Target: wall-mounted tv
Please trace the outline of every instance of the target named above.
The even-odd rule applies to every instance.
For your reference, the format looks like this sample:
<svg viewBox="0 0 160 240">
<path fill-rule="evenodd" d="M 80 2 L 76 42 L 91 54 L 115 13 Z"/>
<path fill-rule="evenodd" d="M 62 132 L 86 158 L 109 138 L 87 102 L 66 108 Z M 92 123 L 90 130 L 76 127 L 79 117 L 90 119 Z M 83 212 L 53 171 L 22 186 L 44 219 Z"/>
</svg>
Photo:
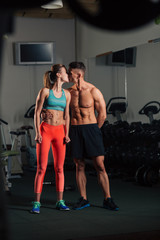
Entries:
<svg viewBox="0 0 160 240">
<path fill-rule="evenodd" d="M 55 42 L 15 42 L 13 46 L 14 48 L 14 63 L 17 65 L 49 65 L 55 63 Z"/>
<path fill-rule="evenodd" d="M 108 55 L 107 56 L 107 65 L 114 66 L 120 66 L 135 67 L 136 65 L 136 47 L 132 47 L 130 48 L 126 48 L 126 49 L 114 52 Z"/>
</svg>

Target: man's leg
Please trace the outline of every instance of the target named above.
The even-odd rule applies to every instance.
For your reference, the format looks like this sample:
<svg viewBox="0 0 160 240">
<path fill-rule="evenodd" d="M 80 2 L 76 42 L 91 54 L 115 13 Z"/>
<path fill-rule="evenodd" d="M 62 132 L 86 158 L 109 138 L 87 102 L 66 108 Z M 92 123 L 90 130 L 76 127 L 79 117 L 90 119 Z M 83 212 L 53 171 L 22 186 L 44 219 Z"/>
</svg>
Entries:
<svg viewBox="0 0 160 240">
<path fill-rule="evenodd" d="M 80 194 L 81 197 L 79 198 L 78 202 L 74 205 L 73 209 L 75 210 L 79 210 L 90 206 L 90 204 L 88 200 L 87 201 L 86 187 L 87 181 L 85 173 L 85 163 L 83 159 L 74 159 L 74 161 L 76 165 L 76 180 L 77 184 Z"/>
<path fill-rule="evenodd" d="M 84 159 L 74 159 L 74 161 L 76 165 L 76 180 L 78 189 L 80 193 L 81 194 L 79 195 L 85 199 L 87 199 L 86 188 L 87 181 L 85 171 L 85 163 Z"/>
<path fill-rule="evenodd" d="M 110 188 L 109 179 L 107 173 L 105 169 L 104 162 L 104 156 L 97 156 L 99 157 L 94 157 L 93 160 L 95 168 L 96 169 L 99 183 L 101 185 L 104 195 L 103 207 L 110 210 L 115 210 L 115 211 L 119 210 L 119 207 L 116 205 L 111 197 L 110 192 Z"/>
<path fill-rule="evenodd" d="M 104 162 L 104 156 L 98 156 L 93 158 L 94 166 L 97 172 L 97 175 L 99 183 L 103 191 L 104 197 L 104 199 L 110 198 L 111 197 L 110 193 L 110 189 L 109 180 L 107 173 L 105 169 Z"/>
</svg>

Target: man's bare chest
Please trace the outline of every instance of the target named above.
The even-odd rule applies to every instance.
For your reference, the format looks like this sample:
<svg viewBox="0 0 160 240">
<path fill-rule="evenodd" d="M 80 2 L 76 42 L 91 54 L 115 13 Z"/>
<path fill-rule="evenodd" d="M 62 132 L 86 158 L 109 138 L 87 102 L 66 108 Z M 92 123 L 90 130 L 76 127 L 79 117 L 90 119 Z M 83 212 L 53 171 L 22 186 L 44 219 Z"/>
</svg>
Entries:
<svg viewBox="0 0 160 240">
<path fill-rule="evenodd" d="M 87 108 L 93 107 L 94 105 L 94 100 L 92 95 L 90 91 L 89 90 L 85 90 L 77 91 L 79 90 L 75 90 L 71 92 L 71 104 L 70 102 L 71 107 Z"/>
</svg>

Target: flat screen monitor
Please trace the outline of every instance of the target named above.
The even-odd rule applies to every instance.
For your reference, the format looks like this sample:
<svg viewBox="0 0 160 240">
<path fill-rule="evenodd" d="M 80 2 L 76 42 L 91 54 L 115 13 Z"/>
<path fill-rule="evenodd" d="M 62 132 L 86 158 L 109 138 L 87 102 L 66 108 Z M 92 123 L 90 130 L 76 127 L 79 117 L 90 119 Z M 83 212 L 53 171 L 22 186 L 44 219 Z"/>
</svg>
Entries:
<svg viewBox="0 0 160 240">
<path fill-rule="evenodd" d="M 14 54 L 15 64 L 18 65 L 49 65 L 55 63 L 55 43 L 53 42 L 17 42 L 15 43 L 14 44 Z"/>
<path fill-rule="evenodd" d="M 107 56 L 107 65 L 114 66 L 120 66 L 135 67 L 136 65 L 136 47 L 132 47 L 130 48 L 126 48 L 126 49 L 114 52 Z"/>
</svg>

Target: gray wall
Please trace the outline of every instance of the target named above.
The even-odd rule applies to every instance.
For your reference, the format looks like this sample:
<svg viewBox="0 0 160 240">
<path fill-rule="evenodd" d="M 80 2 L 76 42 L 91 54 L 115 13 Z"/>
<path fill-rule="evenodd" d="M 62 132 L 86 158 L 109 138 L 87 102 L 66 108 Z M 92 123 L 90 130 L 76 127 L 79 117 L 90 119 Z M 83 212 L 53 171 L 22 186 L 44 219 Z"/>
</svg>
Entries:
<svg viewBox="0 0 160 240">
<path fill-rule="evenodd" d="M 129 47 L 146 43 L 150 40 L 155 39 L 160 37 L 160 26 L 155 24 L 154 21 L 147 24 L 142 27 L 138 28 L 128 31 L 120 31 L 114 32 L 116 31 L 103 30 L 99 28 L 97 28 L 84 22 L 79 19 L 77 19 L 76 24 L 76 32 L 77 58 L 80 60 L 84 61 L 84 59 L 91 57 L 111 51 L 115 51 Z"/>
<path fill-rule="evenodd" d="M 10 125 L 10 129 L 16 129 L 20 127 L 25 124 L 33 125 L 33 120 L 29 120 L 24 118 L 24 114 L 31 105 L 35 103 L 36 97 L 41 87 L 43 87 L 43 76 L 44 72 L 50 69 L 50 65 L 32 66 L 18 66 L 14 65 L 13 60 L 13 43 L 20 41 L 54 41 L 56 45 L 56 63 L 62 63 L 67 66 L 69 63 L 75 59 L 75 27 L 74 20 L 68 20 L 25 18 L 17 17 L 15 19 L 14 30 L 13 34 L 4 37 L 3 57 L 2 80 L 0 97 L 1 109 L 1 114 L 0 118 L 6 120 Z"/>
</svg>

